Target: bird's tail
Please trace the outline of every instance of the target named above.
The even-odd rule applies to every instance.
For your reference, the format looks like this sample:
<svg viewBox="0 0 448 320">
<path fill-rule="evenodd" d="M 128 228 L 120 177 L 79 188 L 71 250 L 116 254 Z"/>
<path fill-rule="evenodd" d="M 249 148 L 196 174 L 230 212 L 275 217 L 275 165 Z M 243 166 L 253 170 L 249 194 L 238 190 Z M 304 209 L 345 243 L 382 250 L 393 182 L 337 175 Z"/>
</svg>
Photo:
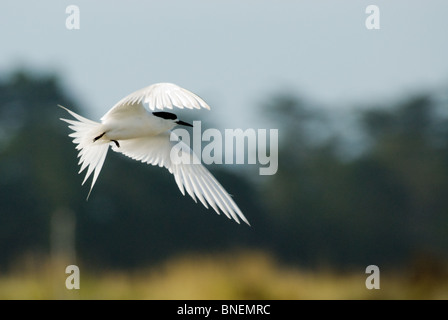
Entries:
<svg viewBox="0 0 448 320">
<path fill-rule="evenodd" d="M 101 139 L 94 139 L 102 134 L 101 129 L 101 123 L 96 122 L 85 118 L 66 108 L 60 105 L 57 105 L 66 111 L 78 121 L 60 118 L 69 124 L 69 128 L 75 131 L 68 135 L 74 138 L 72 142 L 76 144 L 76 149 L 79 150 L 78 157 L 80 159 L 78 164 L 82 166 L 81 167 L 78 173 L 81 173 L 84 169 L 88 168 L 87 172 L 82 184 L 84 184 L 91 174 L 94 173 L 89 193 L 86 199 L 88 199 L 104 163 L 110 143 Z"/>
</svg>

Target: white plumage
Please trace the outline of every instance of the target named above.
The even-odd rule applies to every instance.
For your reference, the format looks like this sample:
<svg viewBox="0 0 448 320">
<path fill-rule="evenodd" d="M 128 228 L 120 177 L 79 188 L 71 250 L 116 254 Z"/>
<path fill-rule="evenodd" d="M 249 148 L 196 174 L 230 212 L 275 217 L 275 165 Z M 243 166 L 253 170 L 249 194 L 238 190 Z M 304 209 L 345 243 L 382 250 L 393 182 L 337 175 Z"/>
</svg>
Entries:
<svg viewBox="0 0 448 320">
<path fill-rule="evenodd" d="M 197 161 L 174 163 L 170 158 L 171 148 L 178 148 L 187 153 L 190 158 L 197 158 L 192 150 L 182 142 L 170 142 L 171 131 L 177 124 L 188 125 L 173 114 L 159 111 L 166 109 L 180 108 L 195 109 L 211 109 L 200 97 L 189 91 L 171 83 L 158 83 L 136 91 L 122 99 L 101 118 L 101 122 L 96 122 L 85 118 L 62 106 L 75 120 L 63 119 L 74 132 L 69 135 L 77 146 L 80 169 L 79 174 L 87 168 L 87 172 L 82 184 L 93 174 L 89 195 L 98 177 L 110 146 L 113 151 L 119 152 L 133 159 L 149 164 L 167 168 L 172 173 L 181 192 L 185 196 L 185 189 L 196 203 L 198 198 L 207 209 L 209 204 L 219 215 L 221 210 L 228 218 L 232 218 L 239 223 L 239 218 L 249 225 L 248 221 L 231 197 L 207 169 Z"/>
</svg>

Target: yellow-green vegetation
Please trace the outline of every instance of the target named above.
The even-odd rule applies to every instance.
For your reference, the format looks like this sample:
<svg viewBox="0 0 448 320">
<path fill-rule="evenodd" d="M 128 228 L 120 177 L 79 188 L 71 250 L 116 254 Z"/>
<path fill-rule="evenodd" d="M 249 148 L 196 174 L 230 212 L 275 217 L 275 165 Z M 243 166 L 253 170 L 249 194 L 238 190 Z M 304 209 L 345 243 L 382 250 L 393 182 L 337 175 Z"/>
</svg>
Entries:
<svg viewBox="0 0 448 320">
<path fill-rule="evenodd" d="M 165 262 L 148 268 L 130 272 L 122 271 L 91 271 L 80 266 L 80 290 L 68 290 L 65 286 L 65 265 L 61 262 L 48 262 L 40 266 L 35 262 L 31 266 L 23 268 L 18 267 L 14 272 L 0 275 L 0 299 L 181 299 L 341 299 L 448 299 L 448 280 L 445 271 L 419 274 L 412 274 L 407 271 L 391 273 L 381 272 L 381 289 L 366 290 L 365 282 L 367 277 L 364 269 L 350 272 L 337 272 L 330 269 L 314 270 L 307 270 L 278 263 L 271 255 L 260 252 L 236 252 L 224 254 L 208 255 L 195 254 L 172 258 Z"/>
</svg>

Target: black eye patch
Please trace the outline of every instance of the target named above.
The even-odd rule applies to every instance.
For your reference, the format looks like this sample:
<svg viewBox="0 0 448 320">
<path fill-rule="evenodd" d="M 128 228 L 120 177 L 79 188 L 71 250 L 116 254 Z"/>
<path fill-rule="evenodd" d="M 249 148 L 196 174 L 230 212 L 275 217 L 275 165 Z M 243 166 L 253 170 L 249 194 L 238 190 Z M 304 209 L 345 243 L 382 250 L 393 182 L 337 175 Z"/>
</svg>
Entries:
<svg viewBox="0 0 448 320">
<path fill-rule="evenodd" d="M 177 119 L 177 116 L 175 114 L 167 112 L 152 112 L 153 115 L 164 119 L 168 119 L 173 120 Z"/>
</svg>

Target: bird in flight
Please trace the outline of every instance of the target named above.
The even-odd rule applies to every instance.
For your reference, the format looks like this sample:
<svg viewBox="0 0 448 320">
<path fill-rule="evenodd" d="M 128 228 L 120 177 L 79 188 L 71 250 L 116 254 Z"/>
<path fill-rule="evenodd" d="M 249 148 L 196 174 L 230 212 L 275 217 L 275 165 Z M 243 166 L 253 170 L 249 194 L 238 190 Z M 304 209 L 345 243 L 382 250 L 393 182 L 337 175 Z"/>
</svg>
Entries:
<svg viewBox="0 0 448 320">
<path fill-rule="evenodd" d="M 173 113 L 161 110 L 177 108 L 182 109 L 210 109 L 203 99 L 191 92 L 174 84 L 168 83 L 157 83 L 134 92 L 125 97 L 114 105 L 98 122 L 87 119 L 60 105 L 64 109 L 75 119 L 61 119 L 69 124 L 69 128 L 74 131 L 69 136 L 73 138 L 78 153 L 80 169 L 78 173 L 88 169 L 82 184 L 93 174 L 91 186 L 89 191 L 88 198 L 103 166 L 109 147 L 114 151 L 121 153 L 133 159 L 156 166 L 165 167 L 173 176 L 183 196 L 187 192 L 196 203 L 198 198 L 207 209 L 209 204 L 219 215 L 221 210 L 229 219 L 233 219 L 238 223 L 242 220 L 249 225 L 248 221 L 231 197 L 222 186 L 207 169 L 203 166 L 189 147 L 181 141 L 174 142 L 169 137 L 176 134 L 171 131 L 176 125 L 193 126 L 181 120 Z M 189 158 L 197 161 L 172 161 L 170 154 L 174 148 L 186 152 Z"/>
</svg>

